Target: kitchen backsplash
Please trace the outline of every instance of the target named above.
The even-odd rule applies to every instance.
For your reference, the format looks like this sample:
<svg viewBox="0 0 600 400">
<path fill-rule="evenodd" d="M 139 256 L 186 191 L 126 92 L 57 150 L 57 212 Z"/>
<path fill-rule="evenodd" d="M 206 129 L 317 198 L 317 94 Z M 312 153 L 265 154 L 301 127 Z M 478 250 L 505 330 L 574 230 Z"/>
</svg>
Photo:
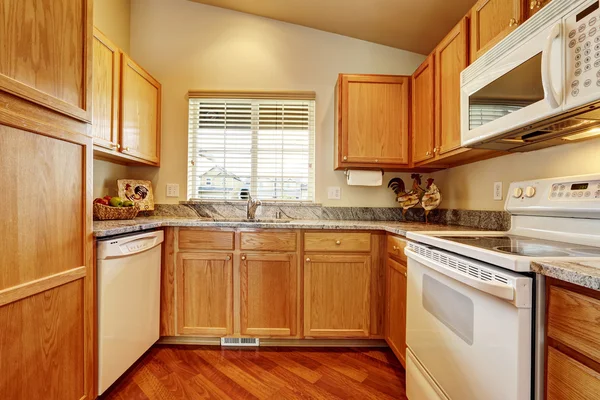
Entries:
<svg viewBox="0 0 600 400">
<path fill-rule="evenodd" d="M 364 220 L 425 222 L 424 209 L 409 209 L 404 218 L 401 208 L 385 207 L 328 207 L 317 204 L 276 203 L 265 203 L 257 209 L 256 217 L 266 219 L 277 218 L 279 212 L 282 219 L 310 220 Z M 183 202 L 179 204 L 156 204 L 152 215 L 157 216 L 220 219 L 246 218 L 246 203 L 240 202 Z M 489 230 L 508 230 L 510 226 L 510 215 L 503 211 L 461 210 L 436 209 L 431 212 L 428 219 L 430 223 L 466 226 Z"/>
</svg>

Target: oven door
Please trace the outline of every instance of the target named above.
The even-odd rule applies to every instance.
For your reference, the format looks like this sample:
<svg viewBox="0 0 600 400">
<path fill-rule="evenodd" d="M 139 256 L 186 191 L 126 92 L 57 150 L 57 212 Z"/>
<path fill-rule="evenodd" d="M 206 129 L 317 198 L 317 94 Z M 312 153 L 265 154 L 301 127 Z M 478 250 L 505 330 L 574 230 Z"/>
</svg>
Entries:
<svg viewBox="0 0 600 400">
<path fill-rule="evenodd" d="M 524 25 L 489 52 L 499 51 L 485 59 L 485 55 L 461 74 L 461 138 L 463 146 L 507 150 L 515 147 L 515 143 L 499 141 L 503 134 L 559 114 L 563 111 L 564 84 L 563 27 L 561 20 L 557 19 L 533 35 L 529 35 L 528 25 Z"/>
<path fill-rule="evenodd" d="M 407 365 L 407 395 L 410 400 L 436 400 L 446 398 L 459 400 L 523 400 L 532 398 L 532 310 L 530 304 L 524 309 L 500 297 L 506 297 L 507 292 L 499 289 L 493 282 L 486 282 L 458 274 L 447 266 L 407 249 L 408 261 L 407 304 L 407 353 L 412 359 Z M 520 280 L 521 287 L 532 282 Z"/>
</svg>

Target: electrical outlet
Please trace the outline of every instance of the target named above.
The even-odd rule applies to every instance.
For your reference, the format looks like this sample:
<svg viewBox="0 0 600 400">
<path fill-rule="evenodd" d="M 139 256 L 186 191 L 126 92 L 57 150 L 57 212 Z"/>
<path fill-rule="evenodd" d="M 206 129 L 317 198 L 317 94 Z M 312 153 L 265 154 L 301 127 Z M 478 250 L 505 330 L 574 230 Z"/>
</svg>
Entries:
<svg viewBox="0 0 600 400">
<path fill-rule="evenodd" d="M 340 187 L 328 187 L 328 199 L 339 200 L 341 197 L 341 191 Z"/>
<path fill-rule="evenodd" d="M 179 197 L 179 184 L 167 184 L 166 187 L 166 196 L 169 197 Z"/>
<path fill-rule="evenodd" d="M 502 200 L 503 198 L 503 186 L 502 182 L 495 182 L 494 185 L 494 189 L 493 196 L 494 200 Z"/>
</svg>

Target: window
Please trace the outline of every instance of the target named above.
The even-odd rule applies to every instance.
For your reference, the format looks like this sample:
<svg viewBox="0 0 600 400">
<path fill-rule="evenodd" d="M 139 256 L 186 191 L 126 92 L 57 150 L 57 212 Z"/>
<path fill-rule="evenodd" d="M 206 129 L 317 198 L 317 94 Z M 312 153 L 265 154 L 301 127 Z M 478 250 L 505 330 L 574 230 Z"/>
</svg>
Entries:
<svg viewBox="0 0 600 400">
<path fill-rule="evenodd" d="M 301 201 L 314 201 L 314 173 L 315 107 L 314 92 L 272 93 L 189 92 L 188 176 L 188 198 L 192 200 L 247 200 L 249 195 L 264 200 Z"/>
</svg>

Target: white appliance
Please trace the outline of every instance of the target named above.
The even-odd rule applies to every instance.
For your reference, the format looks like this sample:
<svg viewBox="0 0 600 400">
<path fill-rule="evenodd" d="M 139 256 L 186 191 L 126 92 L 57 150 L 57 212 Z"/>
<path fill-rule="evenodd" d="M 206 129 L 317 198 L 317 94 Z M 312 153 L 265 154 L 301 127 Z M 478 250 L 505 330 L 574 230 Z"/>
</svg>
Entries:
<svg viewBox="0 0 600 400">
<path fill-rule="evenodd" d="M 161 230 L 146 233 L 122 236 L 98 241 L 97 252 L 98 332 L 98 393 L 102 394 L 147 350 L 159 339 L 161 245 L 164 236 Z"/>
<path fill-rule="evenodd" d="M 559 144 L 588 139 L 600 135 L 600 27 L 600 9 L 598 0 L 554 0 L 463 71 L 461 75 L 461 138 L 463 146 L 499 150 L 528 151 Z"/>
<path fill-rule="evenodd" d="M 531 273 L 531 262 L 542 260 L 600 259 L 600 174 L 511 183 L 505 207 L 511 215 L 511 229 L 507 232 L 409 232 L 407 236 L 411 241 L 405 250 L 408 257 L 407 303 L 407 395 L 410 400 L 452 399 L 457 400 L 508 400 L 543 399 L 545 293 L 543 276 Z"/>
</svg>

